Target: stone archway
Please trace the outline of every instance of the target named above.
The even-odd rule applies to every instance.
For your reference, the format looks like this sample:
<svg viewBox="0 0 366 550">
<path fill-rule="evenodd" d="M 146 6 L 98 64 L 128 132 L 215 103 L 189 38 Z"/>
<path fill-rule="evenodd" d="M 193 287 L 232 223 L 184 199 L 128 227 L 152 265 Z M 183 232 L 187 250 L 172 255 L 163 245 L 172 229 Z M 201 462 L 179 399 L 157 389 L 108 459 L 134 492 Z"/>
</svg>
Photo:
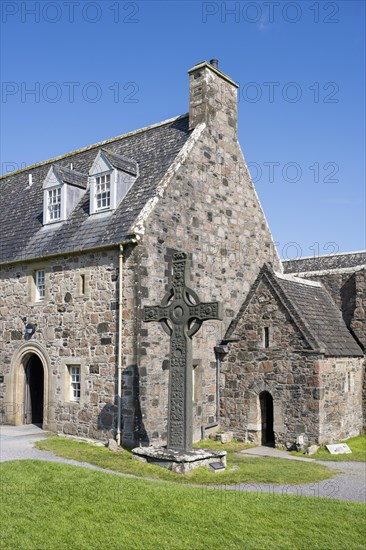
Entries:
<svg viewBox="0 0 366 550">
<path fill-rule="evenodd" d="M 54 409 L 52 401 L 50 397 L 50 380 L 51 364 L 46 350 L 41 345 L 36 342 L 27 342 L 20 346 L 13 357 L 11 364 L 11 385 L 10 390 L 11 394 L 10 399 L 13 404 L 13 417 L 11 421 L 12 424 L 19 425 L 26 423 L 33 423 L 33 417 L 36 423 L 41 423 L 44 429 L 52 429 L 51 425 L 54 419 Z"/>
</svg>

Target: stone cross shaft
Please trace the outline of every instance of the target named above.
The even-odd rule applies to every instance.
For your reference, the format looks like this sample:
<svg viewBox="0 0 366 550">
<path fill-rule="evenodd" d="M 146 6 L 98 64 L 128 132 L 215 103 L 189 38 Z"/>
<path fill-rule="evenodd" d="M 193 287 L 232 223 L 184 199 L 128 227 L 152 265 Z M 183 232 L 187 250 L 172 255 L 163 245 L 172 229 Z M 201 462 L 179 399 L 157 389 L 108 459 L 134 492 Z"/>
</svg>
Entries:
<svg viewBox="0 0 366 550">
<path fill-rule="evenodd" d="M 169 381 L 168 410 L 168 425 L 167 448 L 175 450 L 187 451 L 192 449 L 193 427 L 192 411 L 193 407 L 192 382 L 192 338 L 205 320 L 222 320 L 222 302 L 200 302 L 196 293 L 185 284 L 190 279 L 190 263 L 185 252 L 178 252 L 173 255 L 173 271 L 171 285 L 159 306 L 144 306 L 144 321 L 149 322 L 153 321 L 160 322 L 163 329 L 170 337 L 170 358 Z"/>
</svg>

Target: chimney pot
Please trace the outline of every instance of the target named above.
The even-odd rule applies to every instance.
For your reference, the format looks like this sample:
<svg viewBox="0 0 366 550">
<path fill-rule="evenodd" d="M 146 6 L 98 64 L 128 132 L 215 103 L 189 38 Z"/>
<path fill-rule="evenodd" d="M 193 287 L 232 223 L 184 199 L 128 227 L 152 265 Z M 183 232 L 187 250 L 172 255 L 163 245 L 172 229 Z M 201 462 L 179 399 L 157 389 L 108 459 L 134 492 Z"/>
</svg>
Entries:
<svg viewBox="0 0 366 550">
<path fill-rule="evenodd" d="M 212 59 L 211 58 L 210 63 L 214 68 L 218 69 L 218 60 L 216 59 Z"/>
</svg>

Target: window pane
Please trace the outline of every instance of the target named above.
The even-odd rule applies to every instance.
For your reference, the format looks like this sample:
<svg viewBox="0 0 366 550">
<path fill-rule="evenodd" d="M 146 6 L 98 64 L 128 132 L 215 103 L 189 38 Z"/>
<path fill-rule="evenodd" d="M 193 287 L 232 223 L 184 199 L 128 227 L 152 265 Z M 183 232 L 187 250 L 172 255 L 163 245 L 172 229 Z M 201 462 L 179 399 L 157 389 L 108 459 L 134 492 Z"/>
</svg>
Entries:
<svg viewBox="0 0 366 550">
<path fill-rule="evenodd" d="M 70 384 L 70 400 L 74 401 L 78 401 L 80 400 L 81 388 L 80 367 L 69 366 Z"/>
<path fill-rule="evenodd" d="M 110 206 L 110 174 L 105 175 L 97 177 L 96 180 L 95 198 L 96 202 L 96 206 L 97 210 L 111 207 Z"/>
<path fill-rule="evenodd" d="M 48 205 L 49 219 L 52 220 L 56 220 L 61 218 L 61 188 L 59 187 L 60 188 L 49 190 L 48 193 Z"/>
<path fill-rule="evenodd" d="M 38 270 L 35 274 L 36 297 L 36 301 L 40 301 L 44 300 L 45 296 L 45 272 L 42 270 Z"/>
</svg>

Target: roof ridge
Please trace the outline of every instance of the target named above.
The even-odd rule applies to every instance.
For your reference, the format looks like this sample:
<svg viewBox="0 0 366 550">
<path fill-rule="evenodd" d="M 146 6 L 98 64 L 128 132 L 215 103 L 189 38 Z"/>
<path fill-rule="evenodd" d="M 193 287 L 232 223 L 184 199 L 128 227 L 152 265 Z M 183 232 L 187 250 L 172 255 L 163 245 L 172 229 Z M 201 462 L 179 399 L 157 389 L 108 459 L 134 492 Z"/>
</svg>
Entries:
<svg viewBox="0 0 366 550">
<path fill-rule="evenodd" d="M 309 259 L 313 259 L 315 260 L 327 257 L 341 256 L 345 255 L 362 254 L 366 253 L 366 250 L 358 250 L 360 251 L 343 252 L 339 252 L 331 254 L 327 254 L 315 256 L 314 255 L 308 256 L 304 256 L 297 258 L 288 259 L 282 260 L 283 264 L 285 262 L 291 262 L 305 260 Z"/>
<path fill-rule="evenodd" d="M 111 138 L 75 150 L 52 158 L 45 161 L 42 161 L 0 176 L 0 180 L 4 179 L 10 176 L 14 176 L 16 174 L 21 173 L 56 162 L 74 155 L 80 153 L 96 148 L 100 148 L 104 145 L 142 133 L 171 123 L 178 120 L 188 117 L 189 113 L 186 113 L 151 125 Z"/>
<path fill-rule="evenodd" d="M 275 271 L 275 276 L 278 278 L 286 280 L 292 282 L 300 284 L 302 284 L 314 287 L 318 287 L 322 288 L 324 286 L 319 282 L 297 277 L 295 275 L 289 274 L 284 274 L 276 272 Z"/>
<path fill-rule="evenodd" d="M 300 278 L 310 276 L 320 276 L 330 274 L 335 275 L 333 274 L 352 273 L 356 273 L 366 268 L 366 263 L 364 264 L 358 264 L 354 266 L 345 268 L 341 268 L 337 267 L 331 268 L 332 267 L 316 270 L 296 271 L 291 274 L 295 274 Z"/>
</svg>

